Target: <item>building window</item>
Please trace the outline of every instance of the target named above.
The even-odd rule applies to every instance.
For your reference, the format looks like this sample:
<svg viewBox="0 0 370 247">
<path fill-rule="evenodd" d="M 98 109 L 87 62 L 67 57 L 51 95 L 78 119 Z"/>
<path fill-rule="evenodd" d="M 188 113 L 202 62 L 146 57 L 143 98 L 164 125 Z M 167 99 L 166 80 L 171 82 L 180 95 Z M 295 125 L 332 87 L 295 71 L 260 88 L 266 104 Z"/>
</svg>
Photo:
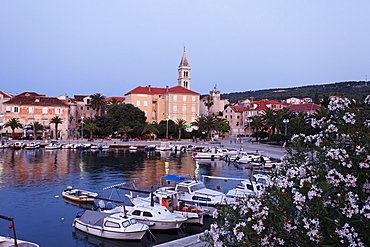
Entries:
<svg viewBox="0 0 370 247">
<path fill-rule="evenodd" d="M 236 122 L 236 126 L 239 126 L 239 122 Z"/>
<path fill-rule="evenodd" d="M 47 107 L 43 107 L 42 110 L 42 114 L 48 114 L 48 108 Z"/>
<path fill-rule="evenodd" d="M 146 117 L 147 115 L 147 111 L 144 111 L 145 115 Z"/>
<path fill-rule="evenodd" d="M 196 107 L 194 106 L 192 106 L 192 112 L 194 113 L 196 111 Z"/>
<path fill-rule="evenodd" d="M 62 113 L 62 109 L 60 108 L 56 108 L 55 110 L 55 114 L 61 114 Z"/>
<path fill-rule="evenodd" d="M 176 112 L 177 112 L 178 108 L 177 110 L 177 105 L 174 105 L 173 107 L 173 111 Z"/>
<path fill-rule="evenodd" d="M 192 101 L 195 102 L 196 101 L 196 97 L 194 96 L 192 96 Z"/>
<path fill-rule="evenodd" d="M 147 106 L 148 105 L 147 101 L 144 101 L 144 106 Z"/>
<path fill-rule="evenodd" d="M 186 102 L 187 98 L 186 96 L 183 96 L 183 102 Z"/>
<path fill-rule="evenodd" d="M 183 105 L 182 109 L 182 113 L 185 114 L 186 114 L 187 110 L 187 109 L 186 105 Z"/>
<path fill-rule="evenodd" d="M 19 111 L 19 107 L 15 106 L 13 109 L 13 112 L 18 113 Z"/>
<path fill-rule="evenodd" d="M 140 106 L 140 101 L 137 101 L 136 104 L 138 106 Z"/>
<path fill-rule="evenodd" d="M 177 99 L 177 95 L 174 95 L 173 98 L 173 99 L 176 103 Z"/>
<path fill-rule="evenodd" d="M 237 118 L 238 119 L 241 117 L 238 115 Z"/>
<path fill-rule="evenodd" d="M 80 109 L 83 110 L 83 106 L 81 106 Z"/>
<path fill-rule="evenodd" d="M 11 107 L 10 106 L 6 106 L 6 112 L 10 112 L 11 111 Z"/>
<path fill-rule="evenodd" d="M 29 107 L 29 114 L 33 114 L 34 112 L 34 107 Z"/>
<path fill-rule="evenodd" d="M 87 111 L 88 110 L 91 108 L 87 107 Z"/>
</svg>

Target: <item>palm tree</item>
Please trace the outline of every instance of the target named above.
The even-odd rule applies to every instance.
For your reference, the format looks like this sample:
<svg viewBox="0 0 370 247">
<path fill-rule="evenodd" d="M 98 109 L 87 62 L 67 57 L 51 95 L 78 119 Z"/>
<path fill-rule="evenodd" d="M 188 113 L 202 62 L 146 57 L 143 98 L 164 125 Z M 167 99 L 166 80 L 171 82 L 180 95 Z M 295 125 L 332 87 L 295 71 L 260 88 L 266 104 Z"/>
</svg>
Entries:
<svg viewBox="0 0 370 247">
<path fill-rule="evenodd" d="M 264 121 L 262 117 L 263 116 L 256 115 L 258 116 L 252 116 L 252 120 L 251 125 L 252 129 L 255 129 L 257 131 L 261 130 L 264 126 Z"/>
<path fill-rule="evenodd" d="M 63 123 L 63 118 L 62 120 L 59 116 L 55 116 L 50 120 L 50 124 L 54 124 L 55 126 L 55 139 L 58 139 L 58 125 Z"/>
<path fill-rule="evenodd" d="M 38 139 L 37 138 L 37 131 L 42 130 L 42 131 L 44 130 L 44 126 L 37 121 L 33 122 L 35 123 L 30 123 L 29 125 L 34 132 L 34 140 Z"/>
<path fill-rule="evenodd" d="M 90 121 L 89 121 L 85 123 L 83 127 L 83 129 L 89 131 L 89 140 L 92 140 L 93 138 L 93 132 L 101 129 L 94 123 Z"/>
<path fill-rule="evenodd" d="M 121 126 L 123 127 L 119 127 L 118 131 L 119 133 L 123 133 L 124 134 L 123 139 L 126 140 L 127 138 L 127 133 L 133 130 L 130 126 Z"/>
<path fill-rule="evenodd" d="M 182 130 L 185 126 L 186 122 L 186 120 L 182 119 L 177 119 L 175 123 L 177 128 L 178 128 L 178 139 L 181 140 L 181 134 Z"/>
<path fill-rule="evenodd" d="M 155 134 L 153 133 L 157 133 L 160 131 L 153 125 L 155 124 L 152 124 L 146 123 L 142 132 L 142 134 L 149 132 L 150 138 L 151 141 L 151 137 Z"/>
<path fill-rule="evenodd" d="M 105 109 L 106 103 L 104 100 L 106 97 L 99 93 L 95 93 L 95 94 L 90 95 L 91 99 L 90 105 L 91 107 L 96 109 L 97 115 L 98 116 L 100 116 L 103 109 Z"/>
<path fill-rule="evenodd" d="M 213 99 L 210 95 L 208 96 L 207 97 L 205 101 L 204 100 L 204 104 L 207 108 L 207 112 L 209 116 L 209 111 L 213 104 L 214 104 Z"/>
<path fill-rule="evenodd" d="M 277 112 L 274 110 L 270 108 L 268 108 L 264 110 L 263 109 L 262 118 L 270 130 L 271 134 L 274 134 L 275 129 L 276 125 L 276 116 Z"/>
<path fill-rule="evenodd" d="M 19 128 L 23 128 L 23 125 L 19 122 L 18 118 L 13 118 L 9 119 L 4 125 L 4 128 L 9 127 L 12 129 L 12 136 L 14 139 L 14 135 L 15 129 Z"/>
<path fill-rule="evenodd" d="M 214 130 L 218 130 L 218 123 L 219 119 L 215 116 L 201 116 L 193 122 L 190 125 L 198 127 L 198 131 L 203 132 L 203 131 L 207 133 L 207 140 L 210 140 L 211 131 Z"/>
</svg>

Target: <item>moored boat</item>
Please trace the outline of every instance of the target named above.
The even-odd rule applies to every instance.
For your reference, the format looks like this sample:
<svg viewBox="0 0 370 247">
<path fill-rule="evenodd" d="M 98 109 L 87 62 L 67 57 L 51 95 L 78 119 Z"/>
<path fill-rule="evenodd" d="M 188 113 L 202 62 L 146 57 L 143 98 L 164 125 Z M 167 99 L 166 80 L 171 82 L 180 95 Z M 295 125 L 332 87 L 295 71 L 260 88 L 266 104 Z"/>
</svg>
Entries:
<svg viewBox="0 0 370 247">
<path fill-rule="evenodd" d="M 22 142 L 15 142 L 11 144 L 10 147 L 11 150 L 19 150 L 24 148 L 25 146 L 26 145 Z"/>
<path fill-rule="evenodd" d="M 112 239 L 131 240 L 138 240 L 142 239 L 146 232 L 148 231 L 149 227 L 148 225 L 137 222 L 135 218 L 127 215 L 123 213 L 107 213 L 103 212 L 86 210 L 81 216 L 77 216 L 74 220 L 72 225 L 76 228 L 80 230 L 96 236 Z"/>
<path fill-rule="evenodd" d="M 10 147 L 10 143 L 7 141 L 2 140 L 0 143 L 0 149 L 10 148 L 8 147 Z"/>
<path fill-rule="evenodd" d="M 98 195 L 98 193 L 86 191 L 86 190 L 77 189 L 73 189 L 73 187 L 72 186 L 68 186 L 64 191 L 63 189 L 62 196 L 67 199 L 82 202 L 93 202 L 95 197 L 99 196 Z"/>
<path fill-rule="evenodd" d="M 62 145 L 56 141 L 51 141 L 51 143 L 45 146 L 45 149 L 61 149 L 62 147 Z"/>
<path fill-rule="evenodd" d="M 31 142 L 25 145 L 25 149 L 36 149 L 40 148 L 40 142 Z"/>
</svg>

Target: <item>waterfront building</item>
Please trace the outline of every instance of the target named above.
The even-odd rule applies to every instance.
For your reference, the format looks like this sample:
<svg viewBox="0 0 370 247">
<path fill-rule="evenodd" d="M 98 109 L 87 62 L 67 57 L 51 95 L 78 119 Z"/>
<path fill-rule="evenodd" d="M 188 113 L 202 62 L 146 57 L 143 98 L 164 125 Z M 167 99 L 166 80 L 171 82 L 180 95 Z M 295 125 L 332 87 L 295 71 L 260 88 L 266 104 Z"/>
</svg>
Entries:
<svg viewBox="0 0 370 247">
<path fill-rule="evenodd" d="M 69 108 L 67 104 L 55 97 L 47 97 L 43 95 L 32 92 L 24 92 L 3 103 L 3 106 L 5 109 L 3 120 L 5 124 L 9 119 L 15 118 L 18 119 L 21 124 L 25 127 L 35 122 L 39 122 L 47 131 L 51 131 L 52 126 L 50 125 L 50 121 L 53 117 L 58 116 L 65 121 L 58 126 L 60 130 L 67 129 L 68 125 Z M 16 136 L 26 136 L 26 129 L 16 129 Z M 3 129 L 3 134 L 5 130 L 6 131 L 11 134 L 12 130 L 8 127 Z M 28 130 L 28 132 L 32 132 L 32 130 Z"/>
<path fill-rule="evenodd" d="M 211 115 L 218 116 L 222 116 L 222 112 L 223 112 L 225 108 L 229 103 L 228 99 L 225 99 L 221 98 L 220 91 L 216 89 L 216 85 L 213 90 L 211 90 L 209 95 L 203 97 L 200 101 L 199 111 L 201 116 Z"/>
<path fill-rule="evenodd" d="M 178 69 L 178 85 L 174 87 L 170 87 L 166 86 L 165 88 L 153 87 L 150 85 L 143 87 L 144 86 L 139 86 L 125 94 L 125 103 L 129 103 L 141 109 L 145 114 L 148 123 L 158 123 L 164 120 L 171 120 L 175 121 L 178 119 L 184 119 L 188 125 L 195 120 L 199 113 L 199 93 L 190 90 L 190 65 L 187 58 L 185 48 Z"/>
</svg>

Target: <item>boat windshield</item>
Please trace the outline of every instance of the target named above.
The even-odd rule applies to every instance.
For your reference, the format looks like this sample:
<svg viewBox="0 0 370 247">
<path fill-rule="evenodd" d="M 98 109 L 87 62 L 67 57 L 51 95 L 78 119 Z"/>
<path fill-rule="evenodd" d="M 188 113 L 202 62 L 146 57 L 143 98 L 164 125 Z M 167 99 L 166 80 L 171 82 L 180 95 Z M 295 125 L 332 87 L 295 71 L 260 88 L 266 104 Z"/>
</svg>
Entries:
<svg viewBox="0 0 370 247">
<path fill-rule="evenodd" d="M 122 225 L 124 228 L 128 228 L 126 227 L 130 226 L 130 222 L 131 221 L 127 220 L 123 222 L 122 221 Z"/>
<path fill-rule="evenodd" d="M 192 192 L 202 189 L 206 188 L 204 184 L 205 183 L 199 183 L 197 184 L 196 184 L 190 187 L 190 189 Z"/>
<path fill-rule="evenodd" d="M 131 218 L 130 221 L 132 225 L 136 224 L 137 222 L 135 218 Z"/>
</svg>

